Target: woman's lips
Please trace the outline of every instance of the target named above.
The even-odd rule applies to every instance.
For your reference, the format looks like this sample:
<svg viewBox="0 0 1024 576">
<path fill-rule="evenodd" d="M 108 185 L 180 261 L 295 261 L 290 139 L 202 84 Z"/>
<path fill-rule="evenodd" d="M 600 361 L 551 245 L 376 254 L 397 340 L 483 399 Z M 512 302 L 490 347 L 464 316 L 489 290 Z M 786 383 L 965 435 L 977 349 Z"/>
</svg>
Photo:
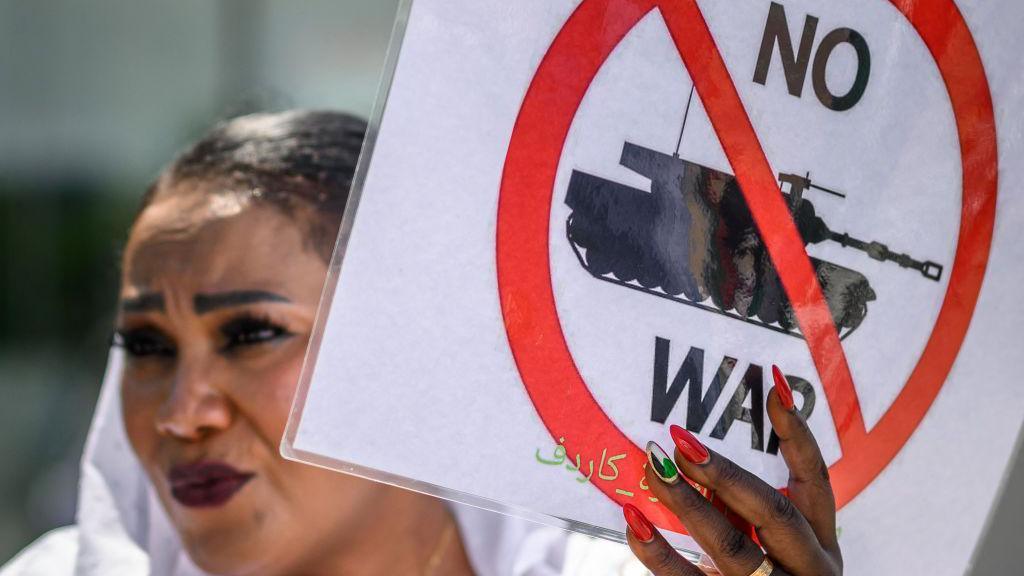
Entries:
<svg viewBox="0 0 1024 576">
<path fill-rule="evenodd" d="M 191 464 L 174 466 L 169 472 L 168 477 L 172 495 L 176 501 L 187 507 L 216 507 L 226 504 L 255 474 L 238 471 L 226 463 L 202 461 Z"/>
</svg>

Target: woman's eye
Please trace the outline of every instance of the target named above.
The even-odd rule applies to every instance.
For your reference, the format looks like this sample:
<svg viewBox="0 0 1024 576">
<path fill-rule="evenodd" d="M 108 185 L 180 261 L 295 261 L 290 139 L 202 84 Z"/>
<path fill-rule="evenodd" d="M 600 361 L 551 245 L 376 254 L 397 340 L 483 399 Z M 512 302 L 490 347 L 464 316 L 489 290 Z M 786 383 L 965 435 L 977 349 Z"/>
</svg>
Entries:
<svg viewBox="0 0 1024 576">
<path fill-rule="evenodd" d="M 227 323 L 221 330 L 225 340 L 225 349 L 230 350 L 240 347 L 254 345 L 274 341 L 291 335 L 286 329 L 266 320 L 251 318 L 240 318 Z"/>
<path fill-rule="evenodd" d="M 175 349 L 172 343 L 162 334 L 149 328 L 140 330 L 118 331 L 114 333 L 113 345 L 123 348 L 127 354 L 133 357 L 174 357 Z"/>
</svg>

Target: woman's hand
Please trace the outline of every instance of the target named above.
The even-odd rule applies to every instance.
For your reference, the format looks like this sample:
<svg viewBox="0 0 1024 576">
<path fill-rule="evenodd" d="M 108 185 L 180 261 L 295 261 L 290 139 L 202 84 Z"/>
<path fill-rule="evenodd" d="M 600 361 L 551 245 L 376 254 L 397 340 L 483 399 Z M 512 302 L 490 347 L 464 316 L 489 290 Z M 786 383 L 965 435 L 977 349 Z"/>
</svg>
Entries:
<svg viewBox="0 0 1024 576">
<path fill-rule="evenodd" d="M 813 435 L 794 405 L 790 387 L 777 367 L 772 367 L 776 385 L 768 397 L 767 409 L 770 420 L 780 440 L 780 449 L 790 472 L 787 497 L 752 474 L 724 457 L 707 449 L 690 433 L 675 425 L 670 430 L 676 448 L 673 461 L 655 444 L 649 445 L 646 475 L 651 491 L 678 518 L 725 576 L 838 576 L 842 574 L 842 560 L 836 533 L 835 502 L 826 466 Z M 627 504 L 624 510 L 628 526 L 628 542 L 633 552 L 657 576 L 701 576 L 702 572 L 675 551 L 637 508 Z M 688 478 L 712 491 L 728 508 L 755 527 L 760 546 L 734 525 L 699 492 L 680 476 L 680 472 Z"/>
</svg>

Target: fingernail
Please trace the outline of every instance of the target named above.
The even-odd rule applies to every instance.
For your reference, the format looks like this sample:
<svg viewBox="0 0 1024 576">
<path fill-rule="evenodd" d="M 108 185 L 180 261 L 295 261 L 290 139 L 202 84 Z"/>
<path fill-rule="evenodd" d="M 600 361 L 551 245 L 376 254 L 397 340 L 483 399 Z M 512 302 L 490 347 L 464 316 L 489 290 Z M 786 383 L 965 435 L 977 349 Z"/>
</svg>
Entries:
<svg viewBox="0 0 1024 576">
<path fill-rule="evenodd" d="M 783 407 L 788 411 L 793 409 L 795 404 L 791 388 L 785 376 L 777 365 L 772 365 L 772 372 L 778 397 Z"/>
<path fill-rule="evenodd" d="M 677 448 L 687 461 L 699 465 L 706 464 L 710 459 L 710 455 L 707 449 L 701 444 L 699 440 L 688 431 L 677 425 L 672 425 L 670 428 L 670 434 Z"/>
<path fill-rule="evenodd" d="M 654 527 L 638 508 L 628 503 L 623 505 L 623 512 L 625 520 L 629 529 L 640 542 L 645 543 L 650 543 L 654 537 Z"/>
<path fill-rule="evenodd" d="M 655 442 L 651 441 L 647 443 L 646 451 L 650 465 L 658 477 L 665 483 L 671 485 L 677 484 L 680 480 L 680 476 L 673 459 Z"/>
</svg>

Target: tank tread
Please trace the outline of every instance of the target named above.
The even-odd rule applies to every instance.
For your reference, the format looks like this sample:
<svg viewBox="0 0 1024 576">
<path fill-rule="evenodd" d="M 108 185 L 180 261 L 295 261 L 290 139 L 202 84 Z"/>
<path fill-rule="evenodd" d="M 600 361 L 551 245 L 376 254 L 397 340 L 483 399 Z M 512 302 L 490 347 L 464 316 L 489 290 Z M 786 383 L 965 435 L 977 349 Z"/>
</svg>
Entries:
<svg viewBox="0 0 1024 576">
<path fill-rule="evenodd" d="M 585 253 L 586 249 L 579 246 L 573 240 L 571 236 L 571 227 L 572 215 L 569 215 L 566 225 L 567 240 L 581 266 L 594 278 L 643 293 L 719 315 L 802 340 L 806 339 L 797 326 L 787 327 L 777 323 L 769 323 L 731 311 L 722 309 L 711 303 L 710 297 L 706 301 L 696 301 L 683 295 L 673 295 L 656 288 L 643 287 L 637 280 L 624 281 L 611 272 L 602 274 L 594 271 L 588 266 Z M 856 326 L 841 328 L 839 336 L 841 341 L 850 336 L 859 326 L 859 321 Z"/>
</svg>

